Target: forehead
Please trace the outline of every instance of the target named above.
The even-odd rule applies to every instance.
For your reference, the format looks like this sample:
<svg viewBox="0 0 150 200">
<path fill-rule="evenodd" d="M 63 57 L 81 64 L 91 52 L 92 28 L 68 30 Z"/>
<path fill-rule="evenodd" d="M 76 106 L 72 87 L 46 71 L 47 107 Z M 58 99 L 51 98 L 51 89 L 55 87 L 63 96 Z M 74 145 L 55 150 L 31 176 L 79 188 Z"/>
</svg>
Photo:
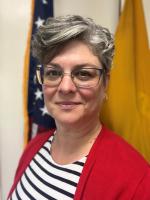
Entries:
<svg viewBox="0 0 150 200">
<path fill-rule="evenodd" d="M 78 41 L 72 41 L 67 44 L 62 49 L 50 62 L 50 63 L 52 62 L 61 65 L 63 67 L 69 67 L 77 65 L 82 65 L 87 64 L 99 66 L 100 64 L 99 58 L 93 54 L 93 53 L 89 47 L 84 42 Z"/>
</svg>

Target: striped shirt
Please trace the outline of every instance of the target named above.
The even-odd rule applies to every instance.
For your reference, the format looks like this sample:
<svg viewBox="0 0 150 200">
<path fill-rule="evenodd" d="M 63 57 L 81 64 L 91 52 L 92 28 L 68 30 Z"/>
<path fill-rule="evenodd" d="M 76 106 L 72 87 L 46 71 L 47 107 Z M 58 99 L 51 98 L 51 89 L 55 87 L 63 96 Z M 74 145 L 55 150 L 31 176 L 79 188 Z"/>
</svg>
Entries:
<svg viewBox="0 0 150 200">
<path fill-rule="evenodd" d="M 87 157 L 84 157 L 78 161 L 75 162 L 71 164 L 64 165 L 60 165 L 56 163 L 55 163 L 50 154 L 50 150 L 52 141 L 53 140 L 53 136 L 52 135 L 49 139 L 37 153 L 34 157 L 25 171 L 17 185 L 17 186 L 9 200 L 70 200 L 74 199 L 74 197 L 77 185 L 79 181 L 80 176 L 82 172 L 83 167 Z"/>
</svg>

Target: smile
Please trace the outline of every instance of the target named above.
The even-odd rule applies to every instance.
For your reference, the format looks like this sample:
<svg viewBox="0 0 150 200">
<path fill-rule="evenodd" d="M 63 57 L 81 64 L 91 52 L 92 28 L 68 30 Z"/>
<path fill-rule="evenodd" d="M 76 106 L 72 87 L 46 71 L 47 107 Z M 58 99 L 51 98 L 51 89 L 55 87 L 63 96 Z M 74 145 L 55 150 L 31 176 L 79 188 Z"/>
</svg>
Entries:
<svg viewBox="0 0 150 200">
<path fill-rule="evenodd" d="M 77 106 L 81 104 L 82 103 L 76 102 L 65 101 L 61 102 L 58 102 L 56 103 L 61 109 L 68 110 L 76 108 Z"/>
</svg>

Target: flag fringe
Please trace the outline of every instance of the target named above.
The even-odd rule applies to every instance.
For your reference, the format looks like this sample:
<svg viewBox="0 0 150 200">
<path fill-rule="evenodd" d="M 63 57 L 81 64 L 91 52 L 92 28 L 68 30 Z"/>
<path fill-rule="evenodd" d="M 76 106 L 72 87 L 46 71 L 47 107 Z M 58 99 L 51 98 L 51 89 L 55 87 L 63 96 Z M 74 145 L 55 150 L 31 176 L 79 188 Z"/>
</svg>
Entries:
<svg viewBox="0 0 150 200">
<path fill-rule="evenodd" d="M 27 44 L 25 52 L 24 62 L 23 77 L 23 107 L 24 123 L 24 147 L 25 147 L 28 141 L 29 125 L 28 108 L 28 83 L 29 73 L 30 51 L 30 45 L 32 33 L 33 20 L 34 14 L 34 0 L 32 0 L 31 3 L 31 14 L 30 23 L 27 39 Z"/>
</svg>

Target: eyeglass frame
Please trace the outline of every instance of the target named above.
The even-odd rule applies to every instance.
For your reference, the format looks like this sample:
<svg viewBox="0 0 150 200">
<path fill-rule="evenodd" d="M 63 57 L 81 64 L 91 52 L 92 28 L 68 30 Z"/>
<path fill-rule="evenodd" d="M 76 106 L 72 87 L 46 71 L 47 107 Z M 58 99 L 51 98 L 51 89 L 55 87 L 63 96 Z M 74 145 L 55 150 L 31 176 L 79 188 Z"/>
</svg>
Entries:
<svg viewBox="0 0 150 200">
<path fill-rule="evenodd" d="M 60 84 L 62 80 L 65 75 L 69 75 L 70 76 L 72 81 L 77 88 L 88 88 L 86 89 L 91 88 L 97 86 L 99 84 L 102 77 L 105 73 L 105 69 L 103 68 L 98 68 L 98 66 L 94 65 L 88 65 L 91 66 L 95 66 L 93 67 L 80 67 L 80 69 L 84 68 L 87 69 L 85 68 L 90 69 L 94 69 L 99 71 L 100 72 L 99 75 L 99 80 L 98 80 L 96 85 L 88 86 L 90 87 L 79 86 L 79 85 L 75 83 L 73 78 L 74 78 L 73 74 L 72 73 L 77 69 L 75 69 L 68 73 L 69 72 L 65 72 L 62 70 L 61 80 L 60 81 L 57 85 L 53 86 L 50 87 L 58 87 Z M 36 76 L 39 84 L 42 85 L 46 85 L 50 86 L 51 85 L 47 84 L 42 83 L 41 70 L 42 68 L 43 70 L 45 66 L 43 65 L 37 65 L 36 68 Z"/>
</svg>

